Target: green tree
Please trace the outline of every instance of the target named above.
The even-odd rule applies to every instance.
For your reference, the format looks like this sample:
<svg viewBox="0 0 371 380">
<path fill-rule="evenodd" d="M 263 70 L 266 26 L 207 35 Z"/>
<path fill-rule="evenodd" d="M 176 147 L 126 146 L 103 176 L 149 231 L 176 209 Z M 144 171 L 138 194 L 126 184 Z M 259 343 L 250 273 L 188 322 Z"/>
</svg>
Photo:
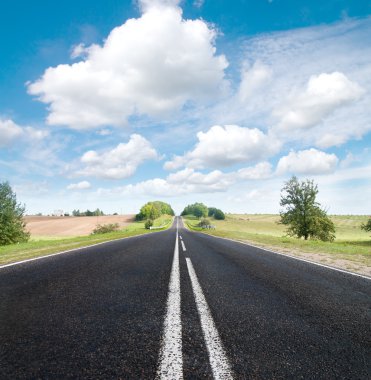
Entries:
<svg viewBox="0 0 371 380">
<path fill-rule="evenodd" d="M 174 215 L 174 212 L 169 204 L 159 201 L 155 201 L 153 202 L 148 202 L 144 205 L 141 207 L 140 212 L 136 215 L 136 219 L 137 221 L 141 221 L 147 219 L 155 220 L 156 219 L 162 215 Z"/>
<path fill-rule="evenodd" d="M 214 216 L 215 213 L 218 209 L 214 207 L 209 207 L 208 210 L 208 216 L 210 217 Z"/>
<path fill-rule="evenodd" d="M 371 217 L 370 217 L 367 222 L 361 225 L 361 230 L 362 228 L 365 232 L 366 231 L 370 232 L 371 230 Z"/>
<path fill-rule="evenodd" d="M 207 206 L 202 203 L 194 203 L 194 204 L 186 206 L 182 213 L 181 214 L 182 216 L 187 215 L 193 215 L 199 218 L 208 216 L 208 210 Z"/>
<path fill-rule="evenodd" d="M 25 210 L 25 206 L 18 203 L 17 204 L 16 195 L 12 190 L 8 182 L 0 183 L 0 245 L 4 245 L 29 241 L 30 233 L 25 230 L 25 223 L 23 219 Z"/>
<path fill-rule="evenodd" d="M 299 181 L 294 175 L 284 186 L 281 192 L 281 198 L 280 205 L 286 209 L 280 212 L 281 220 L 280 222 L 288 226 L 287 233 L 291 236 L 296 236 L 297 238 L 312 239 L 318 239 L 324 241 L 333 241 L 335 238 L 335 228 L 334 224 L 328 216 L 325 210 L 321 209 L 320 204 L 315 200 L 318 193 L 318 186 L 309 180 L 299 182 Z"/>
<path fill-rule="evenodd" d="M 214 213 L 214 218 L 217 220 L 223 220 L 225 219 L 225 215 L 222 210 L 218 209 L 216 209 L 216 211 Z"/>
</svg>

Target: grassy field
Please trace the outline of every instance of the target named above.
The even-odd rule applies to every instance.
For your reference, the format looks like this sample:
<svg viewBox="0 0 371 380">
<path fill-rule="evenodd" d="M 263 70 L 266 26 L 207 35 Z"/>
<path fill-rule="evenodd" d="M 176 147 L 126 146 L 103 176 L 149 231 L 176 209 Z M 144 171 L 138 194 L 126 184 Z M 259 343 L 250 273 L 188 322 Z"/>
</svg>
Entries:
<svg viewBox="0 0 371 380">
<path fill-rule="evenodd" d="M 154 221 L 154 226 L 165 226 L 161 229 L 157 229 L 152 231 L 145 229 L 144 224 L 146 222 L 133 222 L 121 230 L 112 233 L 73 237 L 71 238 L 64 238 L 53 236 L 42 236 L 32 237 L 29 242 L 4 246 L 0 246 L 0 265 L 6 264 L 46 255 L 76 248 L 83 247 L 116 239 L 122 238 L 160 231 L 167 228 L 171 225 L 172 217 L 164 215 Z"/>
<path fill-rule="evenodd" d="M 368 216 L 355 216 L 351 215 L 347 216 L 330 216 L 336 227 L 336 238 L 335 242 L 308 241 L 287 237 L 283 225 L 278 224 L 279 219 L 279 215 L 266 215 L 228 214 L 224 221 L 219 221 L 211 219 L 211 223 L 216 226 L 215 230 L 202 230 L 204 232 L 209 234 L 248 242 L 281 252 L 306 257 L 314 260 L 367 274 L 371 273 L 371 239 L 370 234 L 360 229 L 360 225 L 368 220 Z M 186 217 L 185 221 L 189 228 L 196 230 L 201 230 L 197 227 L 198 221 L 195 217 Z"/>
</svg>

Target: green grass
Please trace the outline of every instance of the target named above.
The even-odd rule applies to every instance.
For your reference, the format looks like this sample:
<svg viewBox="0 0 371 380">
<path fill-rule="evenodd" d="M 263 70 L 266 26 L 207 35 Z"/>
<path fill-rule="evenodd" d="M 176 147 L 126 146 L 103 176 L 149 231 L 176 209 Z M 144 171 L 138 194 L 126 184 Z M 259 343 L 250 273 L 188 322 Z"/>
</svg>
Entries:
<svg viewBox="0 0 371 380">
<path fill-rule="evenodd" d="M 0 265 L 6 264 L 46 255 L 63 251 L 87 246 L 112 240 L 134 236 L 148 233 L 152 233 L 166 229 L 170 227 L 172 219 L 172 217 L 164 215 L 155 220 L 155 225 L 161 226 L 165 224 L 164 228 L 151 231 L 144 228 L 144 221 L 140 222 L 134 222 L 127 226 L 121 230 L 109 233 L 69 238 L 63 238 L 52 236 L 48 236 L 31 238 L 29 242 L 9 245 L 4 246 L 0 246 Z"/>
<path fill-rule="evenodd" d="M 217 228 L 214 230 L 201 230 L 205 233 L 217 236 L 229 238 L 237 240 L 250 242 L 255 244 L 290 253 L 298 253 L 303 252 L 325 254 L 333 259 L 348 260 L 363 265 L 371 267 L 371 240 L 370 233 L 367 233 L 360 229 L 360 225 L 368 220 L 368 216 L 330 216 L 336 227 L 336 238 L 335 242 L 324 242 L 311 240 L 307 241 L 300 239 L 287 237 L 285 231 L 285 226 L 278 224 L 279 216 L 266 214 L 256 215 L 244 215 L 228 214 L 224 221 L 219 221 L 211 219 L 211 223 Z M 184 217 L 186 224 L 190 229 L 199 231 L 198 220 L 194 218 Z"/>
<path fill-rule="evenodd" d="M 169 226 L 172 222 L 173 221 L 173 217 L 168 215 L 163 215 L 161 216 L 155 220 L 153 226 L 156 227 L 160 227 L 164 226 L 164 228 L 170 227 Z M 144 226 L 144 221 L 143 224 Z"/>
</svg>

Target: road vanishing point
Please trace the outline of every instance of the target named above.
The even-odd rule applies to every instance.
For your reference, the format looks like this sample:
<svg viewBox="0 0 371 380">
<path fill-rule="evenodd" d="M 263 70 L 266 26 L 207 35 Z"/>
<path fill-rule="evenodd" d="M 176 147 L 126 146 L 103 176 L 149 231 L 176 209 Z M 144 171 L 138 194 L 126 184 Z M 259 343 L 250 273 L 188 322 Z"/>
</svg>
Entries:
<svg viewBox="0 0 371 380">
<path fill-rule="evenodd" d="M 363 276 L 354 275 L 260 249 L 256 247 L 186 230 L 177 216 L 171 228 L 165 231 L 119 240 L 0 268 L 0 379 L 371 379 L 371 280 Z"/>
</svg>

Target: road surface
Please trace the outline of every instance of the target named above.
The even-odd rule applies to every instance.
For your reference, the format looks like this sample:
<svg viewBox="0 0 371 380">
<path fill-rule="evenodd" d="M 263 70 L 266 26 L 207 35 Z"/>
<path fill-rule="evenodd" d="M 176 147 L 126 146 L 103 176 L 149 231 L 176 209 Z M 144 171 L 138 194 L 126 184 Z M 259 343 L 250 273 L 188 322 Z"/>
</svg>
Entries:
<svg viewBox="0 0 371 380">
<path fill-rule="evenodd" d="M 371 279 L 329 269 L 238 243 L 184 230 L 181 220 L 176 218 L 172 228 L 162 232 L 121 240 L 0 269 L 0 379 L 259 379 L 369 379 L 371 375 Z"/>
</svg>

